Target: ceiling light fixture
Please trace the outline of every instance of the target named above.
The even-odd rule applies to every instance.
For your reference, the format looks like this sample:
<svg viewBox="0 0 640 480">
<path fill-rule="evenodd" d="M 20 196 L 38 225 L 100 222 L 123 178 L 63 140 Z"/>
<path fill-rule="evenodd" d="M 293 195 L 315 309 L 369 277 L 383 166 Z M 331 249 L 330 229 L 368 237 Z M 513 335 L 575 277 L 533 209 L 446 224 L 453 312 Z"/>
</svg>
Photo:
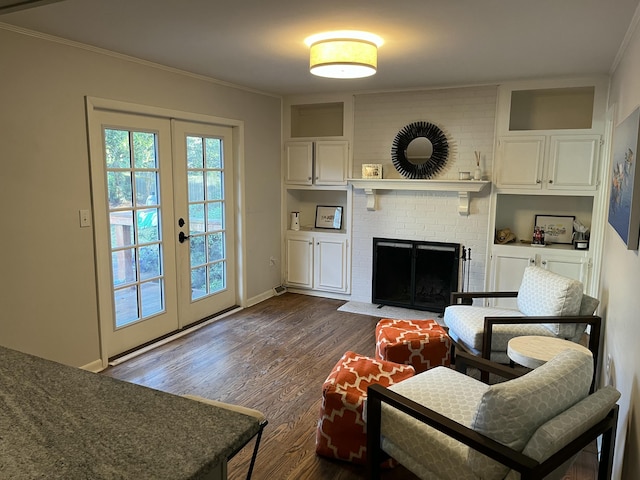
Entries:
<svg viewBox="0 0 640 480">
<path fill-rule="evenodd" d="M 361 78 L 370 76 L 375 74 L 377 70 L 377 49 L 383 42 L 381 38 L 371 33 L 356 31 L 334 31 L 314 35 L 307 38 L 305 42 L 310 48 L 310 72 L 315 75 L 330 78 Z"/>
</svg>

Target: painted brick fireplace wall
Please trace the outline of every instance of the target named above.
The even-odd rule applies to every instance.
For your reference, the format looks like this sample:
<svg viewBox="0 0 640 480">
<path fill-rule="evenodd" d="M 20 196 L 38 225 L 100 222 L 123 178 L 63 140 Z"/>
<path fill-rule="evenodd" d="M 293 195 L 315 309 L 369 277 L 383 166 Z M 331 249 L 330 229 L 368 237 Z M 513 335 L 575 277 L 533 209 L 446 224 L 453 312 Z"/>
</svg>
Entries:
<svg viewBox="0 0 640 480">
<path fill-rule="evenodd" d="M 459 171 L 473 171 L 475 167 L 474 150 L 482 153 L 481 167 L 485 178 L 491 180 L 493 159 L 497 86 L 486 86 L 394 93 L 356 95 L 354 119 L 353 176 L 359 179 L 362 163 L 383 163 L 383 178 L 401 178 L 391 162 L 391 146 L 396 134 L 407 124 L 417 121 L 425 121 L 435 124 L 446 134 L 451 152 L 446 167 L 435 179 L 457 179 Z M 472 260 L 466 264 L 470 272 L 468 289 L 478 291 L 485 289 L 484 281 L 487 261 L 487 246 L 489 222 L 490 188 L 478 194 L 471 194 L 470 216 L 461 216 L 458 212 L 458 197 L 456 192 L 403 191 L 378 191 L 376 211 L 367 211 L 366 198 L 362 190 L 355 190 L 353 201 L 352 246 L 352 301 L 371 302 L 372 262 L 372 237 L 461 243 L 472 251 Z"/>
</svg>

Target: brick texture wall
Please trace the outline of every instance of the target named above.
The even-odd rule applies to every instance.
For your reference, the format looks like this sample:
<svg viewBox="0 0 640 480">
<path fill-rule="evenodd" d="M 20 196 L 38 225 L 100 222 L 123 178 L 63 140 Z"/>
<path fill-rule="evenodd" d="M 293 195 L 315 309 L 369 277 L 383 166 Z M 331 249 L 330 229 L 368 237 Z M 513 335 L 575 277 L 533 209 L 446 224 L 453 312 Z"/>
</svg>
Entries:
<svg viewBox="0 0 640 480">
<path fill-rule="evenodd" d="M 475 167 L 474 151 L 481 151 L 481 166 L 485 179 L 491 179 L 492 173 L 497 86 L 485 86 L 409 92 L 356 95 L 354 119 L 353 177 L 360 178 L 362 163 L 383 163 L 383 178 L 402 178 L 391 162 L 391 147 L 396 134 L 407 124 L 418 121 L 425 121 L 437 125 L 447 136 L 450 152 L 446 167 L 435 179 L 457 179 L 459 171 L 473 171 Z M 460 243 L 471 250 L 471 261 L 465 262 L 470 275 L 464 281 L 464 290 L 483 290 L 487 259 L 487 242 L 489 221 L 490 191 L 488 187 L 479 194 L 471 194 L 470 216 L 461 216 L 458 212 L 458 194 L 453 192 L 405 191 L 388 191 L 378 192 L 376 211 L 367 211 L 366 198 L 362 190 L 355 190 L 353 200 L 352 247 L 352 301 L 371 302 L 372 264 L 372 237 L 378 237 Z"/>
</svg>

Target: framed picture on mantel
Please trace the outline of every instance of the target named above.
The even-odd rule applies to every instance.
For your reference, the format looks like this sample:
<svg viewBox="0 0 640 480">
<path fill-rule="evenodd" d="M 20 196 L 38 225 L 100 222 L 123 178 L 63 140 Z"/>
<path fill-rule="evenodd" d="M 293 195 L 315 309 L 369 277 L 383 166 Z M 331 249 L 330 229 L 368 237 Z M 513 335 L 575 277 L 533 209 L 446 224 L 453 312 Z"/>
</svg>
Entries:
<svg viewBox="0 0 640 480">
<path fill-rule="evenodd" d="M 382 164 L 362 164 L 362 179 L 383 179 L 382 170 Z"/>
</svg>

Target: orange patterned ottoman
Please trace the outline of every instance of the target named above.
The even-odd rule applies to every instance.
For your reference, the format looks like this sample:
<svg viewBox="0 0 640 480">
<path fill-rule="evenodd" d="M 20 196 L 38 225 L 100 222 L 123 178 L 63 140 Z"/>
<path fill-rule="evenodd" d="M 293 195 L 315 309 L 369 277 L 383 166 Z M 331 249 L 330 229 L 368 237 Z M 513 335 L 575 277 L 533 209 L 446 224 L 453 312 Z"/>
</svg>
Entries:
<svg viewBox="0 0 640 480">
<path fill-rule="evenodd" d="M 322 403 L 316 436 L 316 454 L 360 464 L 366 464 L 366 431 L 363 416 L 363 405 L 366 398 L 368 385 L 375 384 L 390 386 L 414 375 L 414 367 L 374 359 L 348 351 L 334 367 L 322 386 Z"/>
<path fill-rule="evenodd" d="M 417 374 L 436 366 L 450 366 L 451 341 L 444 328 L 434 320 L 413 320 L 381 319 L 376 326 L 376 359 L 390 361 L 414 366 Z"/>
</svg>

